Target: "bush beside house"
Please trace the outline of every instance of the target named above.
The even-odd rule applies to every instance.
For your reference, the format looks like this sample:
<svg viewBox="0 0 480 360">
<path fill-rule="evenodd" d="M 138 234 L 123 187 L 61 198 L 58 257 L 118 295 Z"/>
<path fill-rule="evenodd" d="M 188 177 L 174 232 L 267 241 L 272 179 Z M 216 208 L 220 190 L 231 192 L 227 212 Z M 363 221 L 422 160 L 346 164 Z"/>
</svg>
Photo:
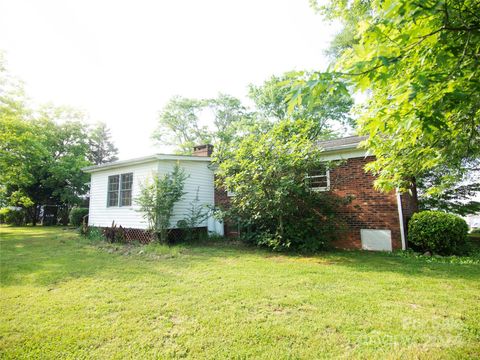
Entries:
<svg viewBox="0 0 480 360">
<path fill-rule="evenodd" d="M 408 225 L 408 241 L 415 249 L 425 252 L 429 252 L 441 255 L 447 255 L 460 254 L 465 251 L 467 241 L 468 227 L 464 219 L 458 216 L 438 211 L 425 211 L 414 214 Z"/>
<path fill-rule="evenodd" d="M 83 220 L 84 216 L 88 215 L 89 210 L 88 209 L 88 208 L 79 207 L 76 207 L 72 208 L 69 215 L 70 224 L 77 227 L 82 225 Z"/>
</svg>

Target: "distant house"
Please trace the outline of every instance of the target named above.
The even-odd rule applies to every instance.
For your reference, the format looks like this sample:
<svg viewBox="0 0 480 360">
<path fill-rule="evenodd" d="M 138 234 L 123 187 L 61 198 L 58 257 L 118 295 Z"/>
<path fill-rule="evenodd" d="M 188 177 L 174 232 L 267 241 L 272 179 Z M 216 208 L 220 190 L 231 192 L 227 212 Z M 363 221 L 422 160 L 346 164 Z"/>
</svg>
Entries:
<svg viewBox="0 0 480 360">
<path fill-rule="evenodd" d="M 365 150 L 358 147 L 363 138 L 359 137 L 349 137 L 340 139 L 318 142 L 324 150 L 323 157 L 326 161 L 342 160 L 339 166 L 330 170 L 324 168 L 311 175 L 311 185 L 317 191 L 329 191 L 341 196 L 349 196 L 353 201 L 340 207 L 340 215 L 345 221 L 347 228 L 341 234 L 335 245 L 342 248 L 358 248 L 389 251 L 396 249 L 406 249 L 406 224 L 417 207 L 415 197 L 407 194 L 377 192 L 373 187 L 374 176 L 365 172 L 364 165 L 375 159 Z M 128 228 L 144 229 L 148 226 L 132 200 L 139 194 L 139 185 L 154 173 L 161 174 L 170 171 L 177 161 L 189 176 L 185 187 L 186 195 L 175 207 L 171 227 L 175 228 L 178 220 L 182 219 L 194 198 L 198 187 L 201 204 L 228 207 L 232 195 L 214 186 L 214 172 L 210 164 L 211 160 L 210 156 L 213 149 L 211 145 L 202 145 L 194 148 L 193 156 L 164 155 L 160 154 L 147 157 L 89 167 L 83 170 L 91 174 L 89 226 L 109 227 L 113 220 L 118 224 Z M 210 231 L 221 235 L 234 236 L 238 234 L 235 227 L 228 223 L 224 224 L 211 217 L 201 225 Z"/>
</svg>

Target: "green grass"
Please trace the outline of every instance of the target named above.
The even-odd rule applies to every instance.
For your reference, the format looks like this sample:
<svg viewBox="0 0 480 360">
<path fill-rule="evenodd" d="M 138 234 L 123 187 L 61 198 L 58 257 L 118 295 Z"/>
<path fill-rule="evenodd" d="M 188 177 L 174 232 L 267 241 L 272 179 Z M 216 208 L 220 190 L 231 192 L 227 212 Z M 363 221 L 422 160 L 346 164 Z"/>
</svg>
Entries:
<svg viewBox="0 0 480 360">
<path fill-rule="evenodd" d="M 91 243 L 71 231 L 58 228 L 20 228 L 2 227 L 1 232 L 0 358 L 196 358 L 277 358 L 425 358 L 475 358 L 480 356 L 480 265 L 437 262 L 427 262 L 420 258 L 364 252 L 335 252 L 309 256 L 282 255 L 236 245 L 126 246 Z"/>
</svg>

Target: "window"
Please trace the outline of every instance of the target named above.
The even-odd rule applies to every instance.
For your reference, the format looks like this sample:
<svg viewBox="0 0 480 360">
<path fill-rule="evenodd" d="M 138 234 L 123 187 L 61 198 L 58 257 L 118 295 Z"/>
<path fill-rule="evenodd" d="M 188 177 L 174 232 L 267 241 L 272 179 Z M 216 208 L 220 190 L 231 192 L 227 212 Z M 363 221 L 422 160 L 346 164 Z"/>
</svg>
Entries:
<svg viewBox="0 0 480 360">
<path fill-rule="evenodd" d="M 109 176 L 108 179 L 108 191 L 107 202 L 107 206 L 111 207 L 112 206 L 118 206 L 118 201 L 119 181 L 119 175 L 115 175 L 113 176 Z"/>
<path fill-rule="evenodd" d="M 327 166 L 322 166 L 321 168 L 311 171 L 306 178 L 308 182 L 311 189 L 315 191 L 328 191 L 330 188 L 330 175 L 329 170 Z"/>
<path fill-rule="evenodd" d="M 127 173 L 125 174 L 117 175 L 113 175 L 108 177 L 107 207 L 124 206 L 131 206 L 132 202 L 132 193 L 133 177 L 133 173 Z"/>
<path fill-rule="evenodd" d="M 122 174 L 121 177 L 120 203 L 120 206 L 131 206 L 132 202 L 132 191 L 133 177 L 133 173 L 130 173 L 126 174 Z"/>
</svg>

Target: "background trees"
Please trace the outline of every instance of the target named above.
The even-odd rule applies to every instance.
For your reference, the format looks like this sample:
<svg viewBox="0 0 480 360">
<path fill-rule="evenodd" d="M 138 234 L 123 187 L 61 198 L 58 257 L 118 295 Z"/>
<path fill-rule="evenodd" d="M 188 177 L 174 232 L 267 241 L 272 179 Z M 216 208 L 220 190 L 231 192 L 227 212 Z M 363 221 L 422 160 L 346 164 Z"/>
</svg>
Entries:
<svg viewBox="0 0 480 360">
<path fill-rule="evenodd" d="M 117 153 L 118 155 L 118 150 L 113 143 L 111 139 L 110 131 L 107 127 L 105 123 L 99 122 L 91 128 L 89 134 L 88 141 L 90 152 L 89 150 L 88 158 L 90 162 L 96 165 L 100 164 L 114 161 L 118 160 Z"/>
<path fill-rule="evenodd" d="M 91 130 L 86 123 L 84 114 L 70 107 L 57 107 L 50 104 L 35 108 L 30 107 L 24 93 L 22 84 L 8 73 L 3 62 L 0 61 L 0 202 L 2 206 L 18 206 L 26 210 L 29 219 L 34 225 L 38 221 L 41 205 L 52 205 L 62 210 L 58 215 L 64 222 L 68 222 L 68 213 L 71 207 L 84 201 L 88 188 L 89 176 L 81 170 L 85 166 L 113 159 L 116 150 L 108 139 L 108 130 L 103 124 Z M 101 137 L 106 134 L 106 138 Z"/>
<path fill-rule="evenodd" d="M 257 132 L 265 132 L 278 122 L 285 119 L 307 119 L 315 123 L 318 139 L 325 139 L 335 137 L 353 127 L 354 123 L 350 115 L 350 111 L 353 101 L 345 85 L 341 81 L 337 81 L 328 91 L 323 92 L 324 97 L 315 102 L 304 104 L 298 102 L 291 106 L 287 102 L 292 86 L 297 85 L 299 81 L 308 78 L 309 73 L 297 71 L 298 72 L 288 72 L 279 76 L 273 76 L 260 85 L 250 85 L 248 96 L 253 102 L 253 108 L 248 108 L 237 98 L 224 94 L 219 94 L 216 98 L 204 99 L 190 99 L 177 96 L 172 98 L 160 113 L 158 127 L 152 138 L 160 144 L 175 146 L 179 153 L 190 154 L 194 145 L 205 143 L 215 144 L 216 148 L 225 148 L 239 140 L 246 135 Z"/>
</svg>

